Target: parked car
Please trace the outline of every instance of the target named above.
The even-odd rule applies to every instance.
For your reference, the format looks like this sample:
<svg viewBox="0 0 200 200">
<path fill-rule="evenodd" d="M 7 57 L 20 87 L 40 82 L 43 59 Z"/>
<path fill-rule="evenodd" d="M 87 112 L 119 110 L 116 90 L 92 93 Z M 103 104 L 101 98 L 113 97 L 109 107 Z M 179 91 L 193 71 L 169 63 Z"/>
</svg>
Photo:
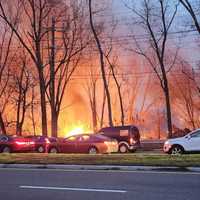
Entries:
<svg viewBox="0 0 200 200">
<path fill-rule="evenodd" d="M 79 134 L 81 135 L 76 135 L 68 137 L 62 140 L 63 141 L 58 141 L 57 146 L 53 146 L 49 149 L 49 153 L 87 153 L 91 154 L 104 153 L 108 153 L 117 152 L 118 150 L 118 142 L 115 140 L 104 136 L 92 134 Z"/>
<path fill-rule="evenodd" d="M 48 150 L 51 146 L 55 146 L 53 145 L 57 142 L 57 138 L 53 137 L 41 136 L 26 136 L 26 138 L 28 138 L 34 141 L 35 143 L 35 151 L 39 153 L 49 152 L 48 151 Z"/>
<path fill-rule="evenodd" d="M 182 154 L 188 152 L 200 152 L 200 129 L 196 129 L 198 130 L 195 130 L 186 135 L 187 136 L 172 139 L 168 139 L 164 144 L 163 149 L 164 152 L 170 154 Z"/>
<path fill-rule="evenodd" d="M 135 126 L 129 125 L 131 126 L 122 126 L 106 127 L 99 130 L 98 133 L 105 136 L 115 139 L 118 141 L 119 147 L 118 151 L 121 153 L 126 153 L 130 151 L 133 152 L 137 150 L 140 146 L 140 134 L 138 128 Z"/>
<path fill-rule="evenodd" d="M 0 153 L 4 153 L 19 152 L 33 152 L 35 148 L 35 144 L 34 141 L 28 138 L 20 137 L 16 137 L 4 135 L 0 135 Z"/>
</svg>

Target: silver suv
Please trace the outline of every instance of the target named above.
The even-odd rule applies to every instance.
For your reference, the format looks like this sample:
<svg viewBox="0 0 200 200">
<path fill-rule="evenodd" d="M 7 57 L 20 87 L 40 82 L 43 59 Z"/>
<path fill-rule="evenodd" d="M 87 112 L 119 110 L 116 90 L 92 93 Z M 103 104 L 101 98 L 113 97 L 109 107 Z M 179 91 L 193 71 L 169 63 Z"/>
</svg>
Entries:
<svg viewBox="0 0 200 200">
<path fill-rule="evenodd" d="M 186 136 L 172 139 L 168 139 L 164 144 L 163 150 L 165 153 L 174 154 L 182 154 L 186 152 L 200 152 L 200 129 L 196 129 L 188 134 Z"/>
</svg>

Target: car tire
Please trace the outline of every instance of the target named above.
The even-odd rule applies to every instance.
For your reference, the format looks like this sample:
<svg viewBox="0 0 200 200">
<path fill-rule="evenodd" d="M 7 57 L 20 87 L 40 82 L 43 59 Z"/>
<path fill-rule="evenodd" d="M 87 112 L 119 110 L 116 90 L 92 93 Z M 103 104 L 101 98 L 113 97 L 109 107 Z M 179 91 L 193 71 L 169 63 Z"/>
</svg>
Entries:
<svg viewBox="0 0 200 200">
<path fill-rule="evenodd" d="M 2 153 L 11 153 L 11 148 L 8 146 L 6 146 L 2 148 Z"/>
<path fill-rule="evenodd" d="M 54 154 L 58 153 L 58 149 L 55 147 L 53 147 L 49 149 L 49 153 Z"/>
<path fill-rule="evenodd" d="M 37 152 L 40 153 L 44 153 L 45 151 L 45 147 L 44 146 L 40 146 L 37 148 Z"/>
<path fill-rule="evenodd" d="M 178 145 L 174 145 L 174 147 L 173 145 L 170 151 L 170 154 L 173 155 L 180 155 L 184 153 L 184 150 L 182 146 Z"/>
<path fill-rule="evenodd" d="M 127 145 L 123 144 L 122 143 L 119 147 L 119 153 L 128 153 L 129 150 L 128 149 Z"/>
<path fill-rule="evenodd" d="M 88 151 L 88 153 L 92 155 L 93 153 L 93 155 L 98 153 L 98 151 L 96 147 L 90 147 Z"/>
</svg>

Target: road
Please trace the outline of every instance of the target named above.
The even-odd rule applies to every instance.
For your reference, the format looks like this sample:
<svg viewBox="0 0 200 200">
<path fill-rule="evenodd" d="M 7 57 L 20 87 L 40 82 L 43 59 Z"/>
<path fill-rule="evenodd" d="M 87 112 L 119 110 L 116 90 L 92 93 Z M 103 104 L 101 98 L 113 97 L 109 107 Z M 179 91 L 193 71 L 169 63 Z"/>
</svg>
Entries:
<svg viewBox="0 0 200 200">
<path fill-rule="evenodd" d="M 0 169 L 0 199 L 3 200 L 76 200 L 151 200 L 198 200 L 200 195 L 200 174 L 196 173 L 172 172 L 142 172 L 137 171 L 133 172 L 113 171 L 80 171 L 40 169 Z"/>
</svg>

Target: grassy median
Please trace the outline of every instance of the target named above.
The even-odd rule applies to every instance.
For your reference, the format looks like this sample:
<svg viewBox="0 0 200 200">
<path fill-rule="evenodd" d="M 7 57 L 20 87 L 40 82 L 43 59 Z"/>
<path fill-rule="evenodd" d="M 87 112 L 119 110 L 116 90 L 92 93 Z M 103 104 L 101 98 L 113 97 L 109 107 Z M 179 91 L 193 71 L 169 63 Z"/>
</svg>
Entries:
<svg viewBox="0 0 200 200">
<path fill-rule="evenodd" d="M 91 155 L 69 154 L 40 154 L 36 153 L 30 154 L 28 153 L 24 154 L 21 153 L 17 154 L 0 154 L 0 163 L 3 164 L 71 164 L 82 165 L 80 164 L 87 165 L 126 165 L 130 166 L 132 165 L 155 166 L 176 166 L 181 167 L 196 166 L 200 167 L 200 154 L 189 155 L 173 156 L 162 154 L 147 154 L 142 153 L 130 154 L 122 154 L 100 155 Z"/>
</svg>

